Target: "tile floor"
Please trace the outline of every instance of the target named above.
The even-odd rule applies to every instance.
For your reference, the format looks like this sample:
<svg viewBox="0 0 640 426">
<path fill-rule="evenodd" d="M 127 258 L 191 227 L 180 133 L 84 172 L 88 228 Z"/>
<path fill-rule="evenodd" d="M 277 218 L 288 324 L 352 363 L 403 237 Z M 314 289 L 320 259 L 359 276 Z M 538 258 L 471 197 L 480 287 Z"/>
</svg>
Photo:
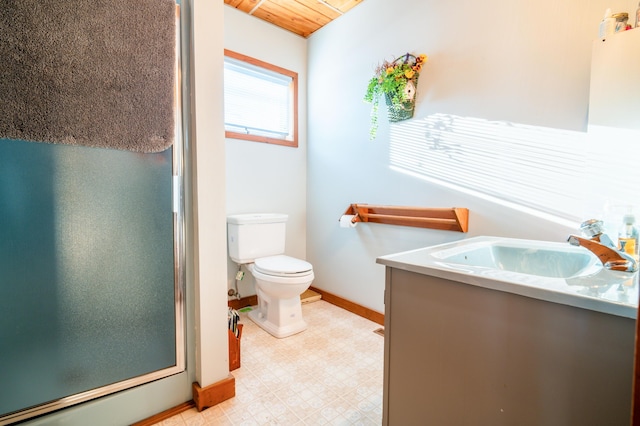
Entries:
<svg viewBox="0 0 640 426">
<path fill-rule="evenodd" d="M 246 314 L 241 312 L 241 322 L 244 326 L 241 342 L 241 367 L 232 373 L 236 379 L 236 397 L 198 413 L 194 408 L 156 424 L 161 426 L 236 425 L 381 425 L 382 415 L 383 355 L 384 338 L 373 331 L 380 329 L 380 325 L 321 300 L 303 305 L 303 315 L 308 324 L 306 331 L 284 339 L 274 338 L 253 323 Z"/>
</svg>

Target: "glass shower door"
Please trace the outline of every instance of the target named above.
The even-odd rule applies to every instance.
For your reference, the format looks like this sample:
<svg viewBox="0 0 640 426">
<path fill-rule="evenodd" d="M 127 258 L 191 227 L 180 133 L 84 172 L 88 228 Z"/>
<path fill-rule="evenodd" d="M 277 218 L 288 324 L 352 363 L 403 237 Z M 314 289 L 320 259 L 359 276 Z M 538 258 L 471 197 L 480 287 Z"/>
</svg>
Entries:
<svg viewBox="0 0 640 426">
<path fill-rule="evenodd" d="M 0 140 L 0 424 L 21 419 L 25 411 L 39 414 L 59 408 L 182 371 L 181 290 L 174 245 L 176 226 L 172 191 L 173 147 L 157 155 L 83 147 Z"/>
</svg>

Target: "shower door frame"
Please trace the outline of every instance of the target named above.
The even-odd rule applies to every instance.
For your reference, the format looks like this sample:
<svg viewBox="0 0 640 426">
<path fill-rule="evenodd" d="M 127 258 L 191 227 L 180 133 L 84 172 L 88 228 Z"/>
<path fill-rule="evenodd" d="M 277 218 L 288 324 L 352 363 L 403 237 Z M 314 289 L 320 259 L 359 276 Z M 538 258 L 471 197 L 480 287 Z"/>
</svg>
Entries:
<svg viewBox="0 0 640 426">
<path fill-rule="evenodd" d="M 185 151 L 183 133 L 182 108 L 181 43 L 181 20 L 180 5 L 176 3 L 176 59 L 175 106 L 175 141 L 172 148 L 172 190 L 174 271 L 175 331 L 176 364 L 173 366 L 104 386 L 65 397 L 46 403 L 2 416 L 0 418 L 0 426 L 26 420 L 121 391 L 181 373 L 186 371 L 186 343 L 185 320 L 186 316 L 185 291 L 186 274 L 185 269 L 185 252 L 184 181 Z"/>
</svg>

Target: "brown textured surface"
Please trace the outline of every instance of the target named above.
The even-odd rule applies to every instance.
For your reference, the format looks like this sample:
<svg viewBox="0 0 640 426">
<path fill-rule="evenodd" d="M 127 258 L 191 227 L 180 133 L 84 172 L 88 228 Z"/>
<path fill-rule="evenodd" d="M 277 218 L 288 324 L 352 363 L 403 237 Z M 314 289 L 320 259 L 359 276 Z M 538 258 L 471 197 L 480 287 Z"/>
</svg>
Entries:
<svg viewBox="0 0 640 426">
<path fill-rule="evenodd" d="M 175 27 L 176 16 L 174 0 L 138 0 L 134 2 L 123 0 L 7 0 L 0 9 L 0 67 L 0 138 L 79 145 L 145 152 L 160 152 L 172 145 L 174 138 Z"/>
<path fill-rule="evenodd" d="M 301 36 L 305 38 L 362 2 L 361 0 L 247 0 L 224 0 L 225 4 Z"/>
</svg>

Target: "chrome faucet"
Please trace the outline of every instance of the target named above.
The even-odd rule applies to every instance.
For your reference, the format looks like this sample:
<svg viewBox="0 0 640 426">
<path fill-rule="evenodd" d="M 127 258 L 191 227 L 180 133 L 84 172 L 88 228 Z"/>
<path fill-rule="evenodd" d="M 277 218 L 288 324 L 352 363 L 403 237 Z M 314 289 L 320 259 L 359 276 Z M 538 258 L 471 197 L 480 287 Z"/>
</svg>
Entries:
<svg viewBox="0 0 640 426">
<path fill-rule="evenodd" d="M 597 256 L 605 268 L 618 271 L 635 272 L 638 270 L 638 262 L 630 255 L 622 251 L 619 251 L 609 236 L 603 232 L 603 221 L 595 219 L 591 219 L 582 223 L 580 227 L 581 232 L 589 239 L 573 235 L 568 236 L 568 242 L 572 245 L 577 246 L 581 246 L 589 250 Z"/>
</svg>

